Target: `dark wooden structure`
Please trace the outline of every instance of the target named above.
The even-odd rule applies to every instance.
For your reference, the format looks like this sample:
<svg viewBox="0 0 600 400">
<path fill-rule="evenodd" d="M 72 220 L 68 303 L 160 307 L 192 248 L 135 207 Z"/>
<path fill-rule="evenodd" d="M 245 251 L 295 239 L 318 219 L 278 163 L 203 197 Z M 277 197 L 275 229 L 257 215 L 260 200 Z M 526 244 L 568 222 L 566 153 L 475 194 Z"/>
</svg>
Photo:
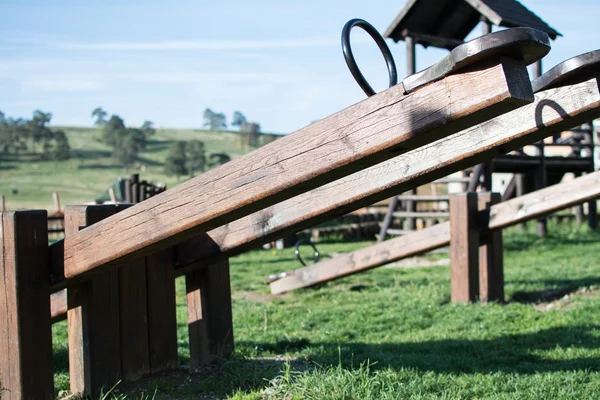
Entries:
<svg viewBox="0 0 600 400">
<path fill-rule="evenodd" d="M 492 25 L 503 27 L 531 27 L 547 33 L 552 40 L 561 34 L 516 0 L 409 0 L 405 6 L 385 32 L 383 36 L 396 41 L 405 41 L 407 48 L 407 76 L 416 72 L 416 43 L 426 48 L 430 46 L 451 50 L 460 45 L 479 23 L 483 24 L 482 35 L 492 32 Z M 378 241 L 382 241 L 390 234 L 405 234 L 416 228 L 414 213 L 417 209 L 417 202 L 428 201 L 419 197 L 413 198 L 417 191 L 410 191 L 407 198 L 397 197 L 391 198 L 386 217 L 381 226 Z M 486 162 L 467 172 L 473 179 L 467 190 L 474 191 L 479 186 L 486 191 L 492 191 L 491 183 L 493 170 L 492 163 Z M 400 207 L 406 214 L 398 230 L 393 228 L 394 215 Z M 541 59 L 534 66 L 534 78 L 541 76 Z M 537 188 L 546 186 L 540 176 Z M 538 174 L 542 174 L 542 168 L 538 168 Z M 569 172 L 569 166 L 565 164 L 565 169 Z M 431 221 L 435 216 L 426 217 Z M 540 150 L 543 158 L 543 149 Z"/>
</svg>

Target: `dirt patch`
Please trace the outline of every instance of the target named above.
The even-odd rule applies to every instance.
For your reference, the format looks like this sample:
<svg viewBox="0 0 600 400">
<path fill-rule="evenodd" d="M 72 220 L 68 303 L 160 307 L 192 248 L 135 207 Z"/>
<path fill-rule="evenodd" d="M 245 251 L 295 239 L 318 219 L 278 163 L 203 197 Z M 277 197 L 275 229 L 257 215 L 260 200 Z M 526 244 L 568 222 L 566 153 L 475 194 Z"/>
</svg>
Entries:
<svg viewBox="0 0 600 400">
<path fill-rule="evenodd" d="M 555 310 L 562 309 L 562 310 L 569 309 L 574 307 L 574 302 L 577 297 L 582 297 L 586 298 L 593 297 L 597 296 L 600 292 L 600 288 L 593 286 L 588 287 L 583 287 L 569 293 L 564 294 L 561 298 L 551 301 L 540 302 L 533 305 L 535 309 L 542 312 L 546 312 L 551 310 Z M 549 292 L 555 292 L 549 290 L 548 297 L 552 297 L 552 293 Z"/>
<path fill-rule="evenodd" d="M 235 291 L 232 296 L 243 299 L 247 301 L 263 304 L 267 304 L 271 302 L 276 299 L 279 300 L 288 298 L 291 296 L 288 294 L 274 295 L 267 293 L 263 293 L 255 291 Z"/>
</svg>

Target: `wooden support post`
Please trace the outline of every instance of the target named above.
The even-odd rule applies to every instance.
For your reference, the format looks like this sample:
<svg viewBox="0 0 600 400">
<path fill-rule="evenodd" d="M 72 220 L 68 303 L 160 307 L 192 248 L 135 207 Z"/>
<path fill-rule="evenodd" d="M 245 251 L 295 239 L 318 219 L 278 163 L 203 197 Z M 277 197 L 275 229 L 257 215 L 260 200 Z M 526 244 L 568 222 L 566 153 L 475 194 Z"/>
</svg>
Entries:
<svg viewBox="0 0 600 400">
<path fill-rule="evenodd" d="M 196 367 L 211 363 L 221 358 L 227 357 L 234 349 L 229 268 L 229 260 L 224 260 L 186 275 L 186 282 L 190 355 L 190 367 Z"/>
<path fill-rule="evenodd" d="M 148 302 L 148 333 L 151 373 L 155 373 L 170 369 L 176 369 L 178 361 L 177 338 L 176 302 L 174 267 L 174 252 L 173 247 L 150 255 L 146 257 L 146 271 Z"/>
<path fill-rule="evenodd" d="M 132 181 L 129 179 L 125 179 L 125 202 L 129 204 L 133 203 L 133 202 Z"/>
<path fill-rule="evenodd" d="M 503 258 L 503 249 L 502 230 L 488 231 L 490 207 L 494 204 L 500 203 L 502 196 L 498 193 L 483 192 L 478 194 L 478 209 L 481 216 L 485 216 L 485 218 L 479 218 L 480 225 L 479 270 L 479 297 L 481 302 L 497 301 L 504 302 Z"/>
<path fill-rule="evenodd" d="M 598 200 L 594 199 L 588 202 L 588 216 L 587 214 L 588 221 L 588 225 L 590 229 L 595 230 L 597 227 L 597 201 Z"/>
<path fill-rule="evenodd" d="M 70 385 L 72 394 L 96 395 L 103 387 L 107 389 L 119 381 L 121 376 L 119 310 L 119 293 L 118 270 L 113 270 L 106 274 L 100 275 L 78 285 L 67 288 L 69 348 Z M 97 205 L 95 206 L 67 206 L 65 210 L 65 237 L 72 236 L 80 230 L 101 220 L 115 213 L 115 205 Z"/>
<path fill-rule="evenodd" d="M 39 399 L 54 399 L 54 385 L 53 374 L 48 255 L 47 212 L 40 210 L 4 212 L 0 214 L 0 396 L 3 400 Z"/>
<path fill-rule="evenodd" d="M 0 194 L 0 212 L 2 212 L 6 211 L 6 207 L 5 198 L 3 194 Z"/>
<path fill-rule="evenodd" d="M 393 196 L 390 200 L 390 204 L 388 206 L 388 210 L 386 214 L 382 223 L 381 228 L 379 233 L 378 242 L 383 242 L 387 235 L 387 231 L 391 225 L 393 218 L 393 214 L 396 210 L 398 206 L 399 201 L 397 196 Z"/>
<path fill-rule="evenodd" d="M 474 301 L 479 295 L 479 272 L 478 268 L 479 250 L 479 235 L 476 222 L 478 213 L 477 194 L 471 192 L 450 195 L 450 249 L 451 271 L 451 302 L 467 302 Z"/>
</svg>

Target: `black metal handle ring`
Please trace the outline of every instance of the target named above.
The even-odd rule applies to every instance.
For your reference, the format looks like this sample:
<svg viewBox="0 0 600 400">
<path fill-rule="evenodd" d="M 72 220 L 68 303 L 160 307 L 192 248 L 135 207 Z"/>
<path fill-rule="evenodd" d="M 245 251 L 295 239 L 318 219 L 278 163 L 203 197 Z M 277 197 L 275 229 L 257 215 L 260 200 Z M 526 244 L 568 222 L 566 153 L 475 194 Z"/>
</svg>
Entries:
<svg viewBox="0 0 600 400">
<path fill-rule="evenodd" d="M 319 253 L 315 245 L 310 241 L 306 239 L 302 239 L 298 240 L 295 246 L 295 254 L 299 262 L 304 266 L 306 266 L 305 262 L 301 258 L 299 250 L 299 246 L 304 243 L 306 243 L 310 244 L 314 251 L 314 263 L 318 262 L 319 260 Z"/>
<path fill-rule="evenodd" d="M 352 28 L 356 26 L 361 28 L 369 34 L 374 40 L 378 46 L 385 60 L 387 66 L 389 77 L 389 87 L 396 85 L 398 80 L 396 66 L 392 55 L 384 39 L 374 27 L 363 19 L 352 19 L 346 23 L 342 31 L 342 48 L 344 57 L 347 65 L 351 73 L 359 85 L 368 96 L 372 96 L 376 93 L 363 76 L 358 67 L 354 58 L 350 44 L 350 33 Z"/>
</svg>

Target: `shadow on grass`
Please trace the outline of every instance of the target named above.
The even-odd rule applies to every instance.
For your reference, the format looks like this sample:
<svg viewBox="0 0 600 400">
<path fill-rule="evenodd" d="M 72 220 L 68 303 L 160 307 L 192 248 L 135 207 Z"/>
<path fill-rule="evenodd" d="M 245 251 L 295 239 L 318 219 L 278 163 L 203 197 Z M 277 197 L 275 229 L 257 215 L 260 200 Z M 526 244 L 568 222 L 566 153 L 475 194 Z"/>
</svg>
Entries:
<svg viewBox="0 0 600 400">
<path fill-rule="evenodd" d="M 265 343 L 242 342 L 237 345 L 279 354 L 292 350 L 300 352 L 310 360 L 321 366 L 337 366 L 340 361 L 345 368 L 358 365 L 366 359 L 376 363 L 376 368 L 390 367 L 394 369 L 409 368 L 440 373 L 492 373 L 496 372 L 530 374 L 545 372 L 583 370 L 600 370 L 600 357 L 592 357 L 565 359 L 551 359 L 538 353 L 558 348 L 577 348 L 589 350 L 600 348 L 600 338 L 597 334 L 600 326 L 576 326 L 555 328 L 532 333 L 516 335 L 507 335 L 492 339 L 476 340 L 450 339 L 415 342 L 380 344 L 358 343 L 312 343 L 305 337 L 274 344 Z"/>
<path fill-rule="evenodd" d="M 540 250 L 546 248 L 551 249 L 558 246 L 575 245 L 580 245 L 588 243 L 597 243 L 600 239 L 600 231 L 577 232 L 575 230 L 572 235 L 566 235 L 560 232 L 554 233 L 550 232 L 546 237 L 540 238 L 534 233 L 516 233 L 506 237 L 505 238 L 503 245 L 505 251 L 521 251 L 528 250 L 532 248 L 539 248 Z"/>
<path fill-rule="evenodd" d="M 86 160 L 93 160 L 103 158 L 108 158 L 112 157 L 112 152 L 109 150 L 96 150 L 76 149 L 72 149 L 71 152 L 71 157 Z"/>
<path fill-rule="evenodd" d="M 553 301 L 561 298 L 566 295 L 576 292 L 582 288 L 594 285 L 600 285 L 600 277 L 586 277 L 588 278 L 576 279 L 552 279 L 530 280 L 518 280 L 516 281 L 512 280 L 511 283 L 534 283 L 539 282 L 550 288 L 546 289 L 531 291 L 517 291 L 510 297 L 509 302 L 516 302 L 526 304 L 532 304 Z"/>
</svg>

